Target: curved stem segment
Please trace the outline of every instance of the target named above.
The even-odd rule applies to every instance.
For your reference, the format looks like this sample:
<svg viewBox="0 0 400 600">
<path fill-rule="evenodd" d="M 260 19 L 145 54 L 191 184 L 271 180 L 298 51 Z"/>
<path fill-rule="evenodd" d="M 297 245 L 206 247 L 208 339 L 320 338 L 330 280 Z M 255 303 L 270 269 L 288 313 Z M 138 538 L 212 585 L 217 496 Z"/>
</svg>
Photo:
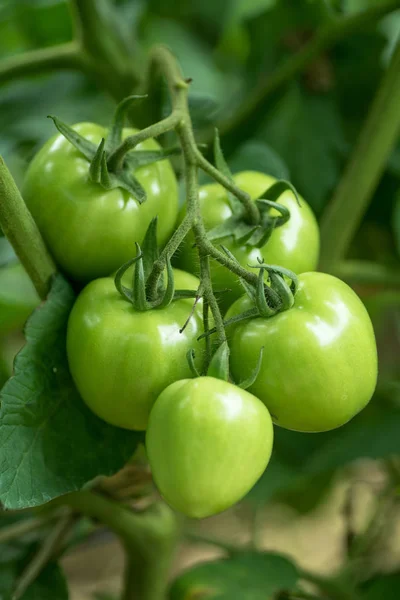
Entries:
<svg viewBox="0 0 400 600">
<path fill-rule="evenodd" d="M 388 158 L 400 132 L 400 42 L 395 51 L 388 69 L 383 79 L 347 168 L 334 196 L 323 217 L 321 224 L 321 238 L 322 242 L 321 257 L 321 269 L 329 270 L 339 260 L 344 256 L 366 210 L 384 169 Z"/>
<path fill-rule="evenodd" d="M 51 278 L 56 272 L 56 267 L 46 247 L 34 220 L 25 204 L 17 187 L 1 156 L 0 159 L 0 225 L 4 233 L 12 245 L 18 257 L 28 273 L 39 295 L 44 300 L 49 290 Z"/>
<path fill-rule="evenodd" d="M 64 504 L 69 506 L 80 513 L 104 523 L 108 527 L 119 537 L 126 552 L 125 583 L 122 600 L 163 600 L 165 596 L 170 568 L 179 534 L 179 528 L 177 520 L 171 509 L 163 503 L 157 504 L 142 512 L 136 513 L 114 501 L 89 491 L 81 491 L 64 496 L 57 500 L 56 504 Z"/>
<path fill-rule="evenodd" d="M 160 46 L 153 49 L 149 61 L 151 70 L 162 73 L 167 81 L 172 103 L 172 114 L 158 124 L 173 125 L 180 140 L 185 166 L 185 175 L 187 202 L 187 217 L 176 231 L 156 262 L 148 279 L 147 285 L 150 298 L 156 292 L 158 280 L 164 268 L 167 256 L 171 257 L 192 226 L 201 260 L 202 270 L 201 274 L 205 298 L 212 312 L 221 342 L 225 339 L 222 319 L 216 299 L 212 290 L 211 279 L 209 275 L 208 256 L 210 256 L 253 285 L 257 285 L 257 276 L 242 267 L 233 260 L 226 256 L 208 240 L 198 205 L 198 185 L 197 172 L 200 167 L 232 193 L 242 202 L 250 221 L 255 222 L 259 219 L 258 209 L 247 194 L 241 190 L 205 159 L 199 151 L 194 138 L 193 129 L 188 107 L 188 84 L 184 78 L 176 61 L 168 49 Z"/>
<path fill-rule="evenodd" d="M 75 42 L 71 42 L 62 45 L 30 51 L 5 59 L 0 62 L 0 84 L 17 78 L 58 69 L 66 69 L 83 70 L 83 65 L 79 45 Z"/>
<path fill-rule="evenodd" d="M 220 123 L 218 127 L 226 149 L 234 147 L 251 137 L 259 126 L 260 121 L 265 115 L 267 100 L 281 88 L 303 70 L 324 51 L 343 38 L 373 22 L 387 14 L 399 8 L 399 0 L 386 0 L 375 5 L 367 10 L 345 17 L 333 20 L 319 30 L 309 43 L 300 51 L 287 60 L 271 74 L 261 81 L 252 94 L 248 95 L 247 100 L 233 116 L 227 120 Z M 213 138 L 214 132 L 210 131 L 207 135 L 207 140 Z"/>
</svg>

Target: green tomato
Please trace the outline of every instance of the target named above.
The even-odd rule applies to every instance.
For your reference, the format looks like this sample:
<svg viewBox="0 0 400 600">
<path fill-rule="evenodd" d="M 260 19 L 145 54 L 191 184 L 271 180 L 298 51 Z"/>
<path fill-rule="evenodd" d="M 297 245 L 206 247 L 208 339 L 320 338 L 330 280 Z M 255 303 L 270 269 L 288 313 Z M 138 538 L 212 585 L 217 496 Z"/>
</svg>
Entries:
<svg viewBox="0 0 400 600">
<path fill-rule="evenodd" d="M 146 448 L 155 483 L 168 504 L 189 517 L 202 518 L 221 512 L 237 502 L 251 489 L 266 468 L 271 455 L 273 440 L 273 426 L 268 410 L 255 396 L 227 382 L 210 377 L 193 378 L 174 382 L 160 394 L 151 412 L 146 437 Z"/>
<path fill-rule="evenodd" d="M 106 190 L 99 184 L 89 180 L 89 161 L 59 133 L 49 140 L 36 155 L 28 168 L 23 187 L 23 196 L 53 256 L 64 271 L 75 280 L 86 281 L 108 275 L 134 255 L 134 242 L 141 242 L 151 219 L 159 215 L 158 241 L 161 246 L 167 241 L 174 228 L 178 212 L 178 199 L 176 178 L 168 159 L 136 169 L 135 175 L 148 195 L 146 201 L 141 205 L 125 190 L 121 188 Z M 97 146 L 103 137 L 107 137 L 107 130 L 99 125 L 91 123 L 82 123 L 74 126 L 75 130 Z M 156 140 L 148 140 L 138 145 L 136 150 L 152 150 L 160 148 Z M 135 133 L 135 129 L 123 129 L 123 138 Z"/>
<path fill-rule="evenodd" d="M 173 301 L 168 307 L 138 313 L 129 302 L 122 298 L 115 288 L 113 279 L 109 277 L 95 280 L 88 284 L 78 297 L 70 315 L 67 334 L 67 351 L 70 370 L 75 383 L 84 401 L 94 413 L 110 424 L 133 430 L 142 430 L 146 428 L 150 410 L 157 397 L 164 388 L 176 380 L 192 376 L 185 356 L 190 349 L 198 347 L 198 368 L 202 368 L 203 346 L 195 341 L 202 332 L 201 302 L 197 304 L 193 315 L 184 331 L 180 334 L 180 329 L 187 319 L 193 304 L 192 298 Z M 199 282 L 192 274 L 174 270 L 176 288 L 197 290 Z"/>
<path fill-rule="evenodd" d="M 286 224 L 274 230 L 266 245 L 259 249 L 247 244 L 237 244 L 232 236 L 217 241 L 226 246 L 234 255 L 243 267 L 250 265 L 257 265 L 257 258 L 263 258 L 266 263 L 280 265 L 298 273 L 314 270 L 317 266 L 319 251 L 319 229 L 311 209 L 302 198 L 300 207 L 291 191 L 285 191 L 277 201 L 289 209 L 291 217 Z M 232 216 L 232 212 L 226 190 L 218 184 L 209 184 L 200 188 L 199 198 L 201 211 L 206 229 L 210 230 Z M 243 294 L 243 289 L 237 277 L 224 267 L 212 260 L 211 265 L 213 284 L 216 290 L 228 289 L 232 291 L 221 294 L 221 302 L 226 308 Z M 256 199 L 277 180 L 261 172 L 245 171 L 234 176 L 235 184 L 250 195 L 252 199 Z M 187 237 L 177 256 L 177 263 L 179 267 L 195 274 L 199 274 L 199 264 L 197 252 L 193 247 L 194 239 L 191 232 Z"/>
<path fill-rule="evenodd" d="M 350 287 L 340 280 L 330 275 L 310 272 L 299 276 L 299 287 L 293 308 L 269 318 L 258 317 L 232 326 L 229 330 L 231 353 L 231 368 L 234 379 L 239 380 L 250 375 L 258 360 L 260 348 L 264 347 L 263 360 L 258 377 L 249 390 L 264 402 L 276 424 L 289 429 L 307 432 L 320 432 L 336 428 L 346 423 L 367 405 L 375 389 L 377 377 L 377 350 L 371 321 L 363 304 Z M 225 318 L 230 318 L 251 307 L 251 300 L 243 296 L 229 310 Z"/>
</svg>

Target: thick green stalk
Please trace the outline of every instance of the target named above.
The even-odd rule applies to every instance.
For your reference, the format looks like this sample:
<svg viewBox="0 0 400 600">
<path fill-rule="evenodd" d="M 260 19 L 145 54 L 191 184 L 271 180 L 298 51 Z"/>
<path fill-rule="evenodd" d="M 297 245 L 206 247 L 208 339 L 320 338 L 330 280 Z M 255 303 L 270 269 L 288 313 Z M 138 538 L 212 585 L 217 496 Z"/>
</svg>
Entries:
<svg viewBox="0 0 400 600">
<path fill-rule="evenodd" d="M 400 131 L 400 46 L 399 43 L 392 57 L 391 62 L 373 102 L 368 116 L 347 168 L 332 200 L 325 211 L 321 224 L 321 237 L 322 241 L 321 258 L 321 269 L 330 270 L 334 264 L 344 256 L 366 210 L 383 172 L 388 158 L 399 135 Z"/>
<path fill-rule="evenodd" d="M 4 83 L 22 77 L 45 72 L 63 69 L 82 70 L 83 66 L 79 47 L 76 42 L 71 42 L 62 45 L 30 51 L 7 58 L 0 62 L 0 83 Z"/>
<path fill-rule="evenodd" d="M 81 491 L 64 496 L 57 500 L 56 504 L 65 504 L 82 514 L 100 521 L 112 530 L 119 538 L 126 552 L 125 583 L 122 600 L 164 600 L 168 581 L 168 576 L 176 545 L 179 535 L 179 524 L 172 510 L 163 503 L 156 504 L 143 512 L 135 513 L 128 508 L 98 494 L 88 491 Z"/>
<path fill-rule="evenodd" d="M 18 257 L 28 273 L 39 295 L 43 300 L 47 295 L 52 277 L 56 272 L 56 267 L 46 247 L 34 220 L 25 204 L 13 179 L 1 156 L 0 159 L 0 224 L 4 233 L 12 245 Z"/>
<path fill-rule="evenodd" d="M 247 98 L 234 115 L 218 125 L 224 148 L 229 150 L 253 136 L 265 114 L 267 101 L 286 84 L 291 81 L 329 47 L 356 31 L 361 30 L 370 23 L 399 8 L 399 0 L 387 0 L 372 6 L 367 10 L 345 17 L 334 19 L 320 29 L 303 49 L 288 59 L 272 73 L 264 78 Z M 208 131 L 205 137 L 207 141 L 213 139 L 214 131 Z"/>
<path fill-rule="evenodd" d="M 96 78 L 102 88 L 106 87 L 115 99 L 119 100 L 128 95 L 141 79 L 142 75 L 139 61 L 135 61 L 138 51 L 132 36 L 125 35 L 125 31 L 120 25 L 114 4 L 109 0 L 69 0 L 70 7 L 74 24 L 75 36 L 81 48 L 86 69 Z"/>
</svg>

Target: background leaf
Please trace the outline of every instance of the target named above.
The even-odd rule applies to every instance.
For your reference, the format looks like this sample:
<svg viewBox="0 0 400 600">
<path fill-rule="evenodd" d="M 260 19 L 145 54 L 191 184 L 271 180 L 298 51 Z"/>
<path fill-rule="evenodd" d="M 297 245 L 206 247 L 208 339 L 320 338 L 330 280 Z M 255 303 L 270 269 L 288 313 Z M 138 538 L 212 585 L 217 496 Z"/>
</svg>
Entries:
<svg viewBox="0 0 400 600">
<path fill-rule="evenodd" d="M 61 276 L 56 276 L 47 302 L 34 312 L 27 325 L 26 332 L 27 344 L 17 356 L 15 363 L 15 374 L 5 385 L 1 393 L 0 432 L 0 500 L 6 508 L 19 509 L 42 504 L 62 494 L 80 489 L 83 485 L 98 475 L 110 475 L 122 467 L 132 455 L 137 445 L 142 438 L 141 434 L 116 428 L 108 425 L 93 415 L 79 397 L 68 370 L 65 343 L 67 320 L 74 298 L 71 288 Z"/>
<path fill-rule="evenodd" d="M 277 592 L 285 590 L 290 591 L 295 587 L 298 577 L 296 566 L 288 559 L 277 554 L 250 552 L 241 552 L 229 558 L 199 565 L 184 573 L 173 583 L 170 593 L 170 600 L 181 600 L 199 597 L 212 600 L 265 600 L 274 596 Z"/>
</svg>

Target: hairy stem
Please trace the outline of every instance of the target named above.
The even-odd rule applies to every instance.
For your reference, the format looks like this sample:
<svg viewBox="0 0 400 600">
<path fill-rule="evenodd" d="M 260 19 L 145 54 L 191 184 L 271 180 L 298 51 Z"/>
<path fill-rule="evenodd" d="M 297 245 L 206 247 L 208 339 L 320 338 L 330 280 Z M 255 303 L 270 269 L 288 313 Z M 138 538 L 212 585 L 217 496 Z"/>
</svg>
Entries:
<svg viewBox="0 0 400 600">
<path fill-rule="evenodd" d="M 352 238 L 357 229 L 380 179 L 390 153 L 398 137 L 400 130 L 400 44 L 398 44 L 388 69 L 383 79 L 372 105 L 368 116 L 347 168 L 332 200 L 326 210 L 321 223 L 321 238 L 322 242 L 321 257 L 321 268 L 327 270 L 345 255 Z"/>
<path fill-rule="evenodd" d="M 248 95 L 246 100 L 232 117 L 220 123 L 218 128 L 223 139 L 224 148 L 229 150 L 252 136 L 259 126 L 260 121 L 265 115 L 267 101 L 279 90 L 301 72 L 324 51 L 342 39 L 356 31 L 361 30 L 370 23 L 399 8 L 398 0 L 386 0 L 373 6 L 367 10 L 345 17 L 337 18 L 321 28 L 304 48 L 287 60 L 271 74 L 261 81 L 252 94 Z M 206 140 L 211 140 L 214 134 L 213 130 L 206 134 Z"/>
<path fill-rule="evenodd" d="M 151 138 L 157 137 L 171 130 L 176 126 L 178 119 L 178 115 L 175 113 L 171 113 L 168 117 L 159 122 L 155 123 L 133 135 L 126 138 L 121 144 L 110 156 L 108 160 L 108 167 L 111 172 L 118 172 L 122 167 L 124 158 L 127 153 L 135 148 L 140 143 Z"/>
<path fill-rule="evenodd" d="M 233 183 L 220 171 L 216 168 L 197 150 L 196 153 L 196 158 L 198 166 L 204 171 L 238 198 L 242 203 L 245 209 L 250 224 L 257 225 L 260 221 L 260 214 L 258 208 L 251 198 L 250 195 L 239 188 Z"/>
<path fill-rule="evenodd" d="M 12 245 L 17 255 L 32 281 L 39 295 L 43 300 L 47 295 L 52 277 L 56 272 L 56 267 L 45 245 L 37 226 L 24 202 L 16 185 L 1 156 L 0 159 L 0 225 L 4 233 Z"/>
</svg>

